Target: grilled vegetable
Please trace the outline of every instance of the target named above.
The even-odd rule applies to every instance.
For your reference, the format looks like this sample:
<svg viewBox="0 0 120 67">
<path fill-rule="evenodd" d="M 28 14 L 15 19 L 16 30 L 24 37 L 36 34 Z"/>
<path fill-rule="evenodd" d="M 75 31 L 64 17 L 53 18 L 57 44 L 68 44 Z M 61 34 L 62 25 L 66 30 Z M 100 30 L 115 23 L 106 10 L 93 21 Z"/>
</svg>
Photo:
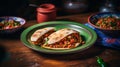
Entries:
<svg viewBox="0 0 120 67">
<path fill-rule="evenodd" d="M 15 28 L 21 25 L 18 21 L 12 20 L 4 20 L 0 22 L 0 29 L 10 29 Z"/>
<path fill-rule="evenodd" d="M 110 29 L 120 29 L 120 19 L 115 18 L 117 17 L 112 17 L 108 16 L 108 17 L 101 18 L 97 21 L 95 25 L 101 27 L 99 28 Z"/>
</svg>

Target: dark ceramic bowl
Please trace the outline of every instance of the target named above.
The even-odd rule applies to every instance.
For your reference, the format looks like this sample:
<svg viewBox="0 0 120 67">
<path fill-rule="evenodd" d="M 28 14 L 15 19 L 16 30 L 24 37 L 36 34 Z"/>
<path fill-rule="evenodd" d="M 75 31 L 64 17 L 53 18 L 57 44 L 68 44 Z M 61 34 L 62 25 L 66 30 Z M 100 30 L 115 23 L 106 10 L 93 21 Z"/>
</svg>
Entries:
<svg viewBox="0 0 120 67">
<path fill-rule="evenodd" d="M 95 28 L 101 31 L 106 35 L 112 37 L 118 37 L 119 36 L 120 38 L 119 33 L 120 35 L 120 29 L 107 29 L 101 28 L 95 25 L 95 24 L 99 19 L 100 18 L 109 17 L 107 16 L 117 17 L 115 18 L 120 19 L 120 13 L 112 12 L 105 12 L 103 13 L 97 13 L 90 16 L 89 15 L 88 22 L 89 24 Z"/>
<path fill-rule="evenodd" d="M 20 23 L 20 26 L 15 27 L 6 29 L 0 29 L 0 33 L 3 33 L 1 34 L 6 33 L 12 33 L 17 32 L 20 28 L 21 30 L 22 26 L 26 23 L 26 20 L 22 18 L 13 16 L 3 16 L 5 17 L 0 17 L 0 23 L 2 23 L 2 21 L 7 20 L 12 20 L 16 21 Z"/>
</svg>

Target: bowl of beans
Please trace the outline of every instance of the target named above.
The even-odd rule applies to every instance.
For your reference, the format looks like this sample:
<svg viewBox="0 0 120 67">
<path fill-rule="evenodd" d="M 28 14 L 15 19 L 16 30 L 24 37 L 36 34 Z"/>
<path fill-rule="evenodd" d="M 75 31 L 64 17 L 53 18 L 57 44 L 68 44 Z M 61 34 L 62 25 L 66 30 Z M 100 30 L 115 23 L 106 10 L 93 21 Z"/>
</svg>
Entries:
<svg viewBox="0 0 120 67">
<path fill-rule="evenodd" d="M 101 13 L 97 13 L 90 16 L 89 15 L 88 22 L 89 24 L 95 28 L 101 31 L 108 36 L 114 37 L 119 36 L 120 30 L 120 13 L 114 12 L 105 12 Z"/>
<path fill-rule="evenodd" d="M 12 33 L 17 31 L 22 28 L 22 26 L 26 23 L 25 19 L 19 17 L 9 16 L 3 16 L 5 17 L 0 17 L 0 33 Z"/>
</svg>

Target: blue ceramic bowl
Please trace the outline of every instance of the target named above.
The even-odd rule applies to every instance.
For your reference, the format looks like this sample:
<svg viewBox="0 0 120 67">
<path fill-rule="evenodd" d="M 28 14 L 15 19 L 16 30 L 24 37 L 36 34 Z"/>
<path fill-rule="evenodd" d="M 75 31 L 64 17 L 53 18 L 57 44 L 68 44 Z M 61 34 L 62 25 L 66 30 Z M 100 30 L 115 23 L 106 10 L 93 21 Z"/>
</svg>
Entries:
<svg viewBox="0 0 120 67">
<path fill-rule="evenodd" d="M 117 29 L 107 29 L 101 28 L 95 25 L 95 23 L 99 20 L 97 19 L 102 18 L 110 16 L 117 17 L 115 18 L 120 19 L 120 13 L 114 12 L 105 12 L 103 13 L 97 13 L 90 16 L 89 15 L 88 22 L 89 24 L 95 28 L 101 31 L 106 35 L 112 37 L 118 37 L 120 32 L 120 29 L 115 30 Z"/>
<path fill-rule="evenodd" d="M 17 31 L 22 28 L 22 27 L 26 22 L 26 20 L 22 18 L 18 17 L 10 16 L 3 16 L 5 17 L 0 17 L 0 23 L 2 23 L 2 21 L 7 20 L 12 20 L 16 21 L 20 23 L 20 26 L 12 28 L 8 29 L 10 28 L 6 29 L 0 29 L 0 33 L 13 33 Z"/>
</svg>

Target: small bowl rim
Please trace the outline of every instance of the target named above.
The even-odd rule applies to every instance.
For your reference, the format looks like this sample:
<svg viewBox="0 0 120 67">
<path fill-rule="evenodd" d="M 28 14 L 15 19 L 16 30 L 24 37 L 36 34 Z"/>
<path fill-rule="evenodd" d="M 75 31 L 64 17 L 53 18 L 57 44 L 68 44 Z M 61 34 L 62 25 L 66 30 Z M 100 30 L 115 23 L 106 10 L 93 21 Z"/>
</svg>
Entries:
<svg viewBox="0 0 120 67">
<path fill-rule="evenodd" d="M 102 12 L 99 12 L 95 13 L 89 16 L 88 19 L 88 23 L 94 27 L 98 29 L 110 31 L 118 31 L 119 30 L 120 32 L 120 29 L 109 29 L 101 28 L 92 23 L 91 24 L 90 18 L 96 15 L 100 14 L 104 14 L 108 13 L 106 14 L 111 13 L 115 14 L 119 13 L 120 15 L 120 12 L 104 12 L 100 13 Z"/>
<path fill-rule="evenodd" d="M 14 17 L 19 18 L 23 20 L 24 20 L 24 24 L 20 25 L 20 26 L 8 29 L 0 29 L 0 31 L 4 31 L 16 29 L 20 28 L 26 24 L 26 20 L 24 18 L 16 16 L 4 16 L 0 17 L 1 18 L 10 17 Z"/>
</svg>

